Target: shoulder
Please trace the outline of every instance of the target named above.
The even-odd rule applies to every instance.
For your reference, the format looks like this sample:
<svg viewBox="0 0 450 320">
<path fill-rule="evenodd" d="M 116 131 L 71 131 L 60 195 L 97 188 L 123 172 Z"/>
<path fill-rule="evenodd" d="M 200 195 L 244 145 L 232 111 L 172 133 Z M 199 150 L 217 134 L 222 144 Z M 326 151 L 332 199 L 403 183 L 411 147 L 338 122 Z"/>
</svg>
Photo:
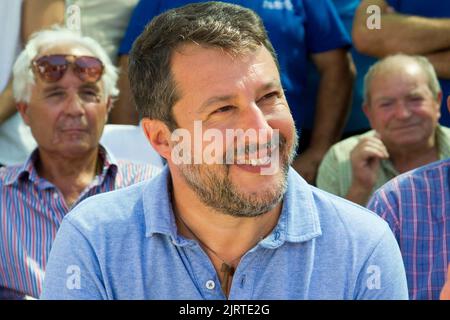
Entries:
<svg viewBox="0 0 450 320">
<path fill-rule="evenodd" d="M 438 125 L 438 130 L 441 130 L 445 136 L 450 137 L 450 128 L 443 125 Z"/>
<path fill-rule="evenodd" d="M 109 192 L 101 193 L 90 197 L 84 200 L 69 212 L 69 214 L 64 218 L 64 222 L 70 224 L 87 237 L 93 236 L 95 239 L 99 234 L 106 235 L 108 234 L 113 236 L 124 232 L 132 226 L 143 224 L 143 191 L 150 181 L 144 181 L 136 184 Z"/>
<path fill-rule="evenodd" d="M 449 173 L 450 163 L 450 159 L 446 159 L 437 161 L 424 166 L 420 167 L 399 175 L 388 182 L 379 189 L 387 192 L 399 191 L 406 188 L 407 189 L 415 187 L 428 186 L 427 189 L 433 188 L 436 184 L 430 182 L 434 181 L 432 180 L 446 181 Z"/>
<path fill-rule="evenodd" d="M 156 173 L 162 170 L 161 169 L 161 168 L 155 165 L 149 164 L 134 162 L 126 160 L 117 160 L 117 165 L 120 170 L 144 171 L 148 171 L 150 172 L 152 171 Z"/>
<path fill-rule="evenodd" d="M 374 136 L 375 132 L 373 129 L 362 134 L 352 136 L 345 139 L 335 144 L 330 148 L 329 152 L 334 153 L 344 158 L 349 158 L 351 152 L 361 140 L 362 139 L 372 137 Z"/>
<path fill-rule="evenodd" d="M 318 207 L 322 225 L 330 232 L 338 234 L 345 235 L 354 240 L 358 240 L 368 241 L 371 239 L 376 242 L 389 228 L 386 222 L 373 212 L 363 207 L 345 199 L 314 187 L 311 187 L 315 202 Z"/>
<path fill-rule="evenodd" d="M 389 181 L 376 191 L 369 203 L 370 206 L 382 203 L 388 203 L 392 204 L 401 202 L 400 199 L 407 200 L 411 198 L 414 195 L 421 199 L 424 192 L 418 193 L 419 190 L 425 191 L 425 193 L 431 193 L 440 192 L 444 189 L 448 189 L 449 187 L 448 181 L 449 177 L 450 161 L 448 158 L 443 160 L 437 161 L 402 174 L 394 178 Z"/>
<path fill-rule="evenodd" d="M 378 242 L 389 228 L 386 222 L 371 211 L 354 203 L 313 186 L 307 184 L 301 177 L 296 174 L 291 175 L 290 183 L 295 185 L 289 186 L 289 197 L 288 201 L 292 203 L 291 207 L 295 209 L 297 216 L 304 216 L 303 220 L 311 216 L 317 216 L 319 221 L 322 232 L 322 236 L 320 241 L 334 245 L 347 247 L 352 244 L 358 243 L 358 245 L 366 247 Z"/>
<path fill-rule="evenodd" d="M 23 169 L 23 165 L 22 164 L 20 165 L 16 165 L 1 167 L 0 170 L 0 187 L 13 183 L 18 177 Z"/>
<path fill-rule="evenodd" d="M 110 237 L 125 232 L 141 232 L 145 224 L 144 207 L 147 200 L 154 200 L 153 195 L 159 194 L 158 199 L 162 198 L 164 193 L 167 193 L 168 170 L 165 166 L 162 171 L 156 174 L 151 178 L 116 190 L 95 195 L 84 200 L 79 204 L 66 216 L 64 220 L 73 225 L 97 238 L 97 232 L 108 234 Z"/>
<path fill-rule="evenodd" d="M 438 125 L 436 132 L 437 145 L 438 147 L 441 159 L 444 159 L 450 157 L 450 128 L 440 125 Z"/>
<path fill-rule="evenodd" d="M 116 183 L 120 185 L 126 186 L 142 181 L 149 179 L 161 172 L 162 168 L 154 165 L 148 164 L 136 163 L 128 161 L 122 160 L 117 160 L 118 177 L 116 177 L 120 180 Z"/>
</svg>

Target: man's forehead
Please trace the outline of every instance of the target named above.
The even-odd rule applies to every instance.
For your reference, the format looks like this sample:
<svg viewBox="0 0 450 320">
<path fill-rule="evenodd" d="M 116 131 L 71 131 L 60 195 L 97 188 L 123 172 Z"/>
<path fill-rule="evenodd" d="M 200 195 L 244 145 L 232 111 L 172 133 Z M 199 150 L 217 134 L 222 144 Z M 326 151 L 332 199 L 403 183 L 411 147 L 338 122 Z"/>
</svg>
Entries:
<svg viewBox="0 0 450 320">
<path fill-rule="evenodd" d="M 191 63 L 206 67 L 211 66 L 212 71 L 218 66 L 210 63 L 205 64 L 205 60 L 211 60 L 215 62 L 220 61 L 220 64 L 237 65 L 241 66 L 247 64 L 257 66 L 257 65 L 262 66 L 265 64 L 272 65 L 270 64 L 276 65 L 269 51 L 263 46 L 258 47 L 253 50 L 248 49 L 242 50 L 242 52 L 238 53 L 222 48 L 210 47 L 199 44 L 183 44 L 174 51 L 171 58 L 171 63 L 172 67 L 182 66 L 186 64 L 190 65 Z"/>
<path fill-rule="evenodd" d="M 175 81 L 180 89 L 191 88 L 194 86 L 201 86 L 200 90 L 223 89 L 228 90 L 230 85 L 243 85 L 243 82 L 250 82 L 250 81 L 263 83 L 272 82 L 274 78 L 279 79 L 279 75 L 278 70 L 271 54 L 262 46 L 256 50 L 237 56 L 232 56 L 225 51 L 217 48 L 206 48 L 201 46 L 185 45 L 181 51 L 178 50 L 173 56 L 171 66 Z"/>
<path fill-rule="evenodd" d="M 61 81 L 59 81 L 55 83 L 47 83 L 43 82 L 43 85 L 41 89 L 45 92 L 49 92 L 57 90 L 66 89 L 70 87 L 71 86 L 67 85 L 60 80 Z M 80 89 L 92 89 L 98 92 L 101 88 L 99 82 L 95 83 L 89 82 L 80 82 L 76 87 Z"/>
<path fill-rule="evenodd" d="M 74 43 L 64 43 L 60 44 L 53 44 L 41 47 L 38 56 L 56 54 L 63 54 L 80 56 L 85 55 L 90 56 L 94 56 L 94 54 L 88 49 L 78 44 Z"/>
<path fill-rule="evenodd" d="M 428 77 L 424 69 L 417 62 L 413 61 L 409 61 L 406 63 L 404 62 L 400 64 L 395 65 L 390 63 L 382 66 L 378 71 L 374 73 L 373 78 L 373 82 L 377 82 L 384 83 L 391 81 L 417 82 L 427 82 Z"/>
<path fill-rule="evenodd" d="M 372 95 L 376 95 L 380 91 L 385 91 L 390 89 L 395 90 L 400 88 L 410 90 L 419 90 L 424 87 L 428 88 L 428 77 L 426 73 L 421 69 L 415 66 L 403 68 L 397 68 L 389 70 L 385 70 L 381 72 L 377 72 L 373 77 L 370 87 Z"/>
</svg>

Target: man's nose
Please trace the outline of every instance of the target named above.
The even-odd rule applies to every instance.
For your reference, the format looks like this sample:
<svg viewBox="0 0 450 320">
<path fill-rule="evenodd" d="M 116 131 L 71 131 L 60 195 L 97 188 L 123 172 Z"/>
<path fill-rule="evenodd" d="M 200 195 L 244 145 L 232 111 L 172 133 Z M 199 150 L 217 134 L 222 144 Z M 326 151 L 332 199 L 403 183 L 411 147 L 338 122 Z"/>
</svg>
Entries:
<svg viewBox="0 0 450 320">
<path fill-rule="evenodd" d="M 83 114 L 84 114 L 85 110 L 84 108 L 84 104 L 83 100 L 79 97 L 79 95 L 74 92 L 71 92 L 68 99 L 66 105 L 64 109 L 65 113 L 72 116 L 79 116 Z"/>
<path fill-rule="evenodd" d="M 237 129 L 250 130 L 254 130 L 258 138 L 258 141 L 251 141 L 251 143 L 256 143 L 263 144 L 269 142 L 272 138 L 273 132 L 273 128 L 269 124 L 267 115 L 260 109 L 256 103 L 251 103 L 244 111 L 239 122 L 241 127 Z"/>
<path fill-rule="evenodd" d="M 400 119 L 404 119 L 410 117 L 411 113 L 411 111 L 408 106 L 406 102 L 402 101 L 399 101 L 396 106 L 395 113 L 396 117 Z"/>
</svg>

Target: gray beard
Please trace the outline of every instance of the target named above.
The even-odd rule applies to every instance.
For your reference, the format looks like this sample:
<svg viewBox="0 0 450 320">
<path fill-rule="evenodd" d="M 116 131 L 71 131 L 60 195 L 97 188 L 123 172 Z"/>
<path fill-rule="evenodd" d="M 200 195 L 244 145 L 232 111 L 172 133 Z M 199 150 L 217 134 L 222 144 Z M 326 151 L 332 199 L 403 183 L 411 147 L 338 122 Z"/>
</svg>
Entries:
<svg viewBox="0 0 450 320">
<path fill-rule="evenodd" d="M 286 149 L 285 138 L 280 147 L 281 178 L 279 182 L 273 189 L 260 194 L 244 194 L 238 190 L 229 178 L 230 165 L 213 165 L 216 167 L 222 167 L 225 169 L 216 171 L 212 170 L 212 165 L 193 164 L 179 165 L 181 174 L 188 185 L 197 195 L 202 203 L 218 212 L 236 217 L 254 217 L 259 216 L 273 209 L 276 205 L 280 203 L 287 188 L 287 179 L 289 168 L 295 157 L 295 152 L 298 141 L 297 135 L 294 139 L 294 144 L 288 154 Z"/>
</svg>

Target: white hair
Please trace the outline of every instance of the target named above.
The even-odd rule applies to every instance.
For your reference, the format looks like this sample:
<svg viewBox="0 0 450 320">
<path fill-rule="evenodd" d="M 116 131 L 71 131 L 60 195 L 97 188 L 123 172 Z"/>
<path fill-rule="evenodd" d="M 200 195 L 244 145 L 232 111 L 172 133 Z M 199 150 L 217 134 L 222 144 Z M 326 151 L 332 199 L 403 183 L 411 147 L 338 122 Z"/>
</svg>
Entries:
<svg viewBox="0 0 450 320">
<path fill-rule="evenodd" d="M 104 89 L 105 97 L 116 97 L 120 91 L 116 87 L 118 76 L 117 68 L 112 63 L 109 57 L 103 48 L 92 38 L 80 35 L 80 34 L 65 28 L 55 27 L 51 29 L 39 31 L 33 34 L 23 50 L 18 57 L 13 68 L 13 92 L 16 102 L 20 102 L 29 103 L 31 95 L 32 88 L 35 84 L 34 74 L 30 67 L 33 59 L 37 57 L 40 52 L 58 45 L 65 44 L 76 47 L 82 47 L 92 52 L 93 55 L 101 60 L 104 65 L 104 72 L 101 79 Z"/>
</svg>

